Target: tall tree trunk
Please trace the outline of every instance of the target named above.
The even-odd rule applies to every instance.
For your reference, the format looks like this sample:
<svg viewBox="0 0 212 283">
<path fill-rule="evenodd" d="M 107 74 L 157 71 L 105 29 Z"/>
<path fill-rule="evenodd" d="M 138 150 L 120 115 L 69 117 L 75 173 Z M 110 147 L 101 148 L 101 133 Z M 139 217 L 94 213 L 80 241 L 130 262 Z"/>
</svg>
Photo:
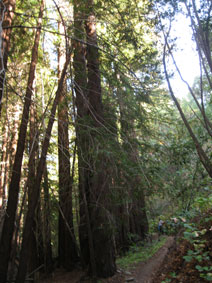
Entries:
<svg viewBox="0 0 212 283">
<path fill-rule="evenodd" d="M 110 165 L 104 153 L 101 153 L 101 148 L 103 151 L 103 145 L 101 139 L 105 139 L 101 135 L 105 135 L 103 110 L 101 92 L 101 82 L 99 66 L 99 57 L 97 45 L 96 20 L 93 11 L 93 0 L 87 2 L 87 11 L 88 17 L 85 24 L 87 40 L 87 60 L 88 82 L 87 86 L 88 98 L 88 113 L 91 122 L 90 125 L 93 129 L 90 134 L 89 149 L 89 191 L 90 195 L 89 204 L 90 219 L 91 223 L 94 251 L 97 277 L 108 277 L 113 275 L 116 271 L 115 258 L 115 253 L 113 239 L 113 231 L 109 209 L 108 203 L 110 202 L 109 197 L 109 186 L 111 177 L 108 173 Z"/>
<path fill-rule="evenodd" d="M 12 168 L 17 147 L 18 132 L 18 128 L 20 115 L 20 109 L 19 104 L 14 105 L 16 106 L 11 105 L 13 106 L 8 107 L 6 117 L 10 117 L 10 119 L 6 118 L 5 124 L 3 128 L 4 137 L 2 147 L 2 158 L 0 182 L 0 192 L 2 192 L 3 201 L 4 205 L 4 211 L 6 207 L 6 201 L 8 197 L 8 193 L 9 179 L 11 176 Z M 8 121 L 11 120 L 11 123 Z M 3 226 L 3 221 L 2 224 Z"/>
<path fill-rule="evenodd" d="M 10 136 L 11 134 L 10 149 L 10 155 L 9 153 L 10 163 L 9 161 L 10 168 L 12 168 L 14 161 L 15 156 L 17 149 L 18 135 L 18 131 L 20 115 L 20 109 L 19 104 L 16 104 L 13 108 L 12 106 L 12 111 L 13 119 L 11 127 Z M 12 171 L 11 169 L 10 172 Z M 11 177 L 10 175 L 9 177 Z"/>
<path fill-rule="evenodd" d="M 14 233 L 14 238 L 10 257 L 11 261 L 9 265 L 8 274 L 8 281 L 10 282 L 14 281 L 17 273 L 17 265 L 16 263 L 18 246 L 20 245 L 19 240 L 20 242 L 20 238 L 21 220 L 23 215 L 24 209 L 26 203 L 27 187 L 27 181 L 24 186 L 23 192 L 23 196 L 21 202 L 20 209 L 19 213 L 16 218 L 16 225 Z"/>
<path fill-rule="evenodd" d="M 104 124 L 103 111 L 101 93 L 101 85 L 98 54 L 95 17 L 92 13 L 93 3 L 92 1 L 81 2 L 75 1 L 75 22 L 76 38 L 81 41 L 83 32 L 82 27 L 82 23 L 83 15 L 89 15 L 86 21 L 87 50 L 86 54 L 87 62 L 87 75 L 86 73 L 85 62 L 86 64 L 84 46 L 79 42 L 75 42 L 74 68 L 75 74 L 75 86 L 77 113 L 77 124 L 76 128 L 79 166 L 79 182 L 80 204 L 80 227 L 79 232 L 81 249 L 86 262 L 90 261 L 90 270 L 94 276 L 107 277 L 112 276 L 116 271 L 114 248 L 112 237 L 113 232 L 111 223 L 109 219 L 110 215 L 107 205 L 109 192 L 109 178 L 107 173 L 109 165 L 104 154 L 96 154 L 96 150 L 100 149 L 103 145 L 101 143 L 102 136 L 96 133 L 103 132 Z"/>
<path fill-rule="evenodd" d="M 82 2 L 75 0 L 74 3 L 74 18 L 75 36 L 79 41 L 74 41 L 74 62 L 73 60 L 75 78 L 74 79 L 75 85 L 74 85 L 76 97 L 75 101 L 77 109 L 76 126 L 77 148 L 78 160 L 79 182 L 79 199 L 80 213 L 79 234 L 80 246 L 82 255 L 85 263 L 88 264 L 90 259 L 88 231 L 89 229 L 88 215 L 88 211 L 87 202 L 83 201 L 89 198 L 88 183 L 88 171 L 89 173 L 88 165 L 88 148 L 89 150 L 88 141 L 88 136 L 86 132 L 87 126 L 86 127 L 87 103 L 87 95 L 86 88 L 87 84 L 86 61 L 85 57 L 86 51 L 85 45 L 81 42 L 85 40 L 84 35 L 84 15 L 82 11 L 81 12 L 83 6 Z"/>
<path fill-rule="evenodd" d="M 68 270 L 72 270 L 78 259 L 77 251 L 75 245 L 75 239 L 72 239 L 74 232 L 73 222 L 72 201 L 72 185 L 71 181 L 69 143 L 69 129 L 68 106 L 68 100 L 66 88 L 66 83 L 65 80 L 62 88 L 58 106 L 58 147 L 59 169 L 59 204 L 63 213 L 63 216 L 59 211 L 59 223 L 58 240 L 58 244 L 59 264 Z M 66 56 L 61 54 L 61 50 L 59 46 L 58 51 L 58 76 L 60 77 L 61 69 L 60 71 L 61 60 Z M 72 229 L 72 236 L 70 235 L 69 229 Z M 67 224 L 64 220 L 65 217 Z M 68 230 L 67 222 L 69 226 Z"/>
<path fill-rule="evenodd" d="M 38 136 L 36 127 L 35 114 L 35 104 L 36 103 L 32 102 L 30 110 L 30 117 L 29 148 L 29 161 L 28 168 L 29 166 L 28 181 L 28 199 L 29 203 L 31 198 L 34 186 L 35 178 L 36 163 L 36 159 L 38 148 Z M 36 269 L 38 263 L 37 248 L 36 234 L 38 218 L 37 221 L 34 219 L 30 245 L 29 243 L 30 256 L 28 260 L 28 268 L 29 272 L 31 272 Z"/>
<path fill-rule="evenodd" d="M 129 137 L 130 145 L 130 149 L 129 158 L 132 165 L 132 169 L 134 166 L 134 174 L 132 179 L 129 183 L 130 189 L 130 196 L 132 200 L 132 204 L 130 212 L 130 217 L 131 227 L 135 226 L 135 230 L 130 232 L 134 233 L 133 232 L 137 235 L 142 239 L 145 238 L 148 232 L 148 222 L 146 212 L 145 203 L 144 186 L 142 182 L 141 174 L 141 170 L 139 167 L 139 157 L 138 144 L 136 139 L 136 135 L 134 129 L 134 124 L 132 120 L 130 124 L 131 124 L 130 131 L 127 133 L 131 136 Z"/>
<path fill-rule="evenodd" d="M 16 0 L 3 0 L 0 4 L 1 13 L 1 17 L 0 34 L 1 34 L 0 39 L 1 37 L 0 44 L 0 116 L 1 118 L 2 99 L 4 90 L 5 80 L 6 71 L 7 67 L 8 55 L 10 47 L 10 41 L 11 33 L 12 29 L 7 27 L 10 27 L 12 24 L 14 13 L 15 8 Z"/>
<path fill-rule="evenodd" d="M 46 274 L 52 271 L 53 265 L 52 253 L 51 238 L 51 233 L 50 216 L 51 214 L 50 209 L 50 205 L 49 188 L 48 175 L 47 166 L 45 166 L 44 179 L 43 189 L 44 189 L 44 234 L 44 262 Z"/>
<path fill-rule="evenodd" d="M 34 44 L 32 52 L 32 57 L 30 67 L 26 93 L 25 98 L 24 106 L 20 128 L 19 133 L 17 149 L 9 188 L 9 195 L 7 209 L 7 216 L 4 222 L 2 235 L 0 245 L 0 282 L 6 282 L 8 265 L 11 249 L 11 242 L 13 234 L 18 199 L 20 178 L 21 178 L 21 171 L 23 155 L 25 147 L 25 143 L 29 113 L 34 78 L 35 74 L 35 70 L 38 58 L 38 49 L 40 37 L 41 29 L 41 21 L 43 14 L 44 4 L 41 0 L 41 7 L 39 16 L 38 27 L 36 31 Z"/>
<path fill-rule="evenodd" d="M 50 206 L 49 183 L 47 165 L 45 165 L 44 175 L 43 192 L 44 196 L 43 207 L 43 227 L 44 233 L 43 237 L 44 243 L 43 241 L 44 247 L 43 246 L 44 251 L 44 265 L 45 271 L 46 273 L 50 273 L 52 271 L 53 267 L 52 247 L 51 242 L 51 215 Z M 45 112 L 44 107 L 45 102 L 44 101 L 44 89 L 43 80 L 41 81 L 42 87 L 42 110 L 43 114 Z M 45 119 L 42 119 L 42 124 L 44 131 L 46 128 Z"/>
<path fill-rule="evenodd" d="M 124 117 L 125 113 L 125 106 L 122 91 L 122 87 L 123 86 L 119 85 L 120 79 L 120 75 L 116 66 L 115 67 L 115 77 L 118 84 L 117 88 L 115 91 L 118 102 L 118 106 L 120 113 L 120 123 L 121 127 L 120 131 L 122 142 L 121 146 L 123 153 L 120 160 L 117 165 L 118 175 L 118 187 L 120 188 L 117 192 L 117 204 L 115 204 L 116 210 L 115 208 L 116 230 L 116 244 L 117 252 L 124 252 L 128 250 L 132 239 L 129 238 L 130 228 L 129 202 L 130 202 L 129 198 L 129 194 L 126 174 L 124 166 L 122 166 L 122 162 L 126 163 L 129 156 L 129 151 L 126 151 L 125 144 L 126 139 L 126 145 L 128 141 L 126 135 L 128 131 L 128 124 L 127 122 L 128 118 Z"/>
<path fill-rule="evenodd" d="M 27 268 L 27 260 L 29 253 L 28 247 L 30 239 L 32 226 L 35 213 L 36 206 L 37 206 L 40 193 L 40 187 L 44 170 L 45 169 L 46 157 L 49 145 L 51 134 L 52 129 L 55 117 L 57 107 L 63 87 L 63 85 L 66 74 L 67 67 L 70 61 L 70 55 L 69 55 L 64 66 L 58 86 L 56 94 L 52 107 L 49 120 L 44 139 L 41 152 L 41 156 L 38 163 L 37 170 L 33 192 L 31 200 L 27 214 L 23 232 L 23 238 L 20 256 L 20 261 L 16 283 L 23 283 L 25 279 Z"/>
<path fill-rule="evenodd" d="M 120 112 L 121 135 L 123 151 L 125 152 L 125 157 L 128 163 L 128 167 L 132 171 L 128 172 L 124 172 L 124 169 L 120 174 L 124 184 L 124 188 L 127 188 L 127 197 L 125 193 L 123 195 L 125 198 L 125 204 L 123 200 L 122 205 L 125 207 L 121 208 L 125 211 L 125 220 L 127 216 L 129 225 L 130 226 L 126 227 L 126 223 L 127 221 L 123 222 L 122 228 L 124 231 L 128 230 L 131 234 L 135 234 L 135 237 L 144 238 L 148 232 L 148 222 L 146 213 L 145 202 L 145 198 L 143 188 L 142 179 L 140 175 L 141 171 L 139 168 L 139 156 L 138 145 L 136 139 L 136 135 L 134 129 L 135 128 L 134 121 L 128 113 L 128 111 L 125 100 L 124 93 L 120 94 L 121 87 L 118 88 L 117 94 Z M 125 238 L 123 242 L 125 249 L 127 242 L 129 245 L 129 239 Z M 117 79 L 119 79 L 119 75 L 120 74 L 116 73 Z M 129 173 L 132 177 L 129 181 Z M 128 237 L 127 233 L 125 231 L 124 235 Z"/>
<path fill-rule="evenodd" d="M 116 232 L 115 237 L 116 251 L 118 254 L 122 254 L 124 252 L 128 251 L 130 245 L 129 232 L 130 234 L 129 215 L 127 208 L 126 201 L 125 203 L 123 199 L 120 203 L 120 199 L 117 202 L 121 204 L 116 205 L 116 209 L 114 211 L 114 216 L 116 220 Z M 120 198 L 121 199 L 123 198 L 123 194 Z"/>
<path fill-rule="evenodd" d="M 0 177 L 0 213 L 3 217 L 3 213 L 5 206 L 5 202 L 6 200 L 5 195 L 4 182 L 6 173 L 7 165 L 8 146 L 9 142 L 9 138 L 8 129 L 9 131 L 7 124 L 5 124 L 2 128 L 2 134 L 3 138 L 2 145 L 1 159 L 0 172 L 1 172 Z M 0 220 L 0 222 L 1 224 L 2 222 Z M 0 218 L 1 219 L 1 215 Z M 1 231 L 1 228 L 0 230 Z M 1 236 L 1 233 L 0 234 Z"/>
</svg>

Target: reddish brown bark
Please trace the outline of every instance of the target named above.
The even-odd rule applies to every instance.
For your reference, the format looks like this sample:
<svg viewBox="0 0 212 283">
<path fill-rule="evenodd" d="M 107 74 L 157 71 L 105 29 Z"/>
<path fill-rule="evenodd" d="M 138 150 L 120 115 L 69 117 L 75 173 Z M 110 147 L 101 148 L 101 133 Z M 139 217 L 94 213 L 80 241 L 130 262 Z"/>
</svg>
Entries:
<svg viewBox="0 0 212 283">
<path fill-rule="evenodd" d="M 38 23 L 38 28 L 36 32 L 32 54 L 26 93 L 25 98 L 24 106 L 18 138 L 18 142 L 12 174 L 9 189 L 9 195 L 7 209 L 7 217 L 5 218 L 0 245 L 0 282 L 6 282 L 8 265 L 10 255 L 11 247 L 11 242 L 14 230 L 14 226 L 17 206 L 19 190 L 19 186 L 21 175 L 21 171 L 23 155 L 25 147 L 25 141 L 26 137 L 27 127 L 29 116 L 29 111 L 31 102 L 31 98 L 35 73 L 35 70 L 38 58 L 38 45 L 39 47 L 41 20 Z M 39 18 L 41 19 L 43 14 L 43 10 L 44 6 L 42 1 Z"/>
<path fill-rule="evenodd" d="M 85 121 L 87 113 L 87 93 L 86 88 L 87 84 L 86 61 L 85 57 L 86 51 L 85 45 L 78 41 L 74 41 L 74 58 L 73 65 L 74 63 L 75 83 L 75 93 L 76 95 L 75 102 L 77 109 L 76 125 L 77 147 L 78 160 L 79 180 L 79 199 L 80 213 L 79 236 L 80 244 L 82 256 L 85 263 L 88 264 L 90 259 L 89 245 L 88 234 L 89 227 L 88 218 L 88 211 L 86 199 L 90 198 L 89 197 L 88 186 L 88 176 L 89 172 L 88 153 L 89 143 L 88 136 L 86 133 L 86 121 Z M 75 37 L 81 40 L 85 40 L 84 35 L 84 23 L 83 19 L 84 17 L 81 11 L 82 5 L 81 1 L 76 0 L 74 3 L 74 15 Z"/>
<path fill-rule="evenodd" d="M 99 55 L 97 45 L 96 22 L 95 17 L 92 13 L 87 19 L 86 23 L 87 45 L 87 60 L 88 78 L 87 91 L 88 95 L 89 107 L 88 112 L 89 110 L 89 114 L 92 118 L 95 124 L 95 126 L 100 126 L 103 122 L 103 110 L 101 92 L 101 77 L 99 67 Z"/>
<path fill-rule="evenodd" d="M 14 13 L 15 8 L 16 0 L 3 0 L 3 3 L 0 4 L 1 10 L 1 15 L 4 16 L 2 20 L 3 20 L 2 27 L 3 28 L 1 36 L 2 38 L 1 52 L 0 61 L 0 72 L 1 70 L 0 77 L 0 117 L 1 115 L 2 99 L 4 90 L 5 78 L 6 71 L 7 67 L 8 55 L 10 47 L 10 40 L 12 29 L 7 27 L 10 27 L 12 24 Z"/>
<path fill-rule="evenodd" d="M 23 233 L 23 238 L 21 250 L 20 255 L 20 261 L 16 283 L 20 283 L 24 282 L 26 274 L 27 268 L 27 259 L 29 255 L 29 251 L 28 247 L 31 235 L 31 231 L 35 213 L 36 206 L 37 206 L 40 193 L 41 182 L 44 170 L 45 169 L 46 157 L 49 145 L 51 134 L 52 129 L 55 117 L 57 107 L 63 87 L 64 80 L 66 75 L 66 71 L 70 60 L 70 55 L 68 57 L 65 64 L 63 70 L 59 83 L 55 98 L 53 103 L 49 120 L 44 139 L 41 152 L 41 156 L 39 160 L 36 172 L 36 176 L 32 195 L 31 200 L 29 203 L 29 208 L 26 217 Z"/>
<path fill-rule="evenodd" d="M 85 45 L 80 42 L 76 41 L 75 44 L 74 63 L 75 75 L 75 91 L 76 95 L 77 117 L 76 129 L 77 139 L 79 180 L 79 193 L 80 215 L 79 235 L 81 251 L 83 256 L 83 260 L 86 264 L 90 264 L 93 276 L 96 276 L 96 264 L 95 259 L 93 238 L 91 226 L 91 222 L 89 210 L 90 196 L 90 186 L 89 188 L 91 166 L 90 162 L 89 149 L 90 138 L 88 132 L 87 133 L 88 123 L 89 103 L 87 95 L 87 77 L 86 64 L 85 53 L 86 55 Z M 75 1 L 74 11 L 75 25 L 75 36 L 79 39 L 84 40 L 84 20 L 83 22 L 84 14 L 80 11 L 85 8 L 82 2 Z"/>
<path fill-rule="evenodd" d="M 79 165 L 79 184 L 80 206 L 80 220 L 79 233 L 81 250 L 84 258 L 85 263 L 90 264 L 91 269 L 94 276 L 96 275 L 96 269 L 94 249 L 93 242 L 93 238 L 91 226 L 91 222 L 89 210 L 90 196 L 90 186 L 89 188 L 91 165 L 91 157 L 89 153 L 90 136 L 87 130 L 89 126 L 88 127 L 88 123 L 89 103 L 87 93 L 87 77 L 86 62 L 85 58 L 86 50 L 85 45 L 80 43 L 81 42 L 76 42 L 74 68 L 75 66 L 75 79 L 76 83 L 75 87 L 76 95 L 77 117 L 76 131 L 77 135 L 77 142 Z M 76 20 L 75 24 L 76 26 L 76 36 L 77 38 L 85 40 L 82 36 L 84 33 L 84 23 L 83 19 L 85 15 L 79 12 L 82 7 L 81 3 L 77 3 L 76 6 L 78 5 L 77 12 L 75 16 Z"/>
<path fill-rule="evenodd" d="M 1 239 L 2 230 L 4 221 L 6 205 L 6 196 L 7 186 L 6 188 L 8 178 L 9 166 L 8 151 L 9 137 L 8 128 L 8 124 L 4 125 L 2 129 L 3 135 L 3 139 L 2 146 L 0 171 L 1 172 L 0 177 L 0 237 Z"/>
<path fill-rule="evenodd" d="M 20 115 L 20 106 L 17 102 L 15 106 L 11 105 L 7 105 L 6 113 L 5 118 L 3 130 L 4 141 L 3 139 L 1 162 L 2 160 L 1 167 L 1 171 L 0 169 L 1 174 L 0 179 L 0 191 L 2 192 L 4 207 L 5 210 L 6 208 L 6 203 L 8 196 L 9 179 L 10 179 L 12 171 L 12 168 L 14 161 L 17 145 L 18 135 L 18 131 Z M 1 224 L 3 225 L 3 221 Z"/>
<path fill-rule="evenodd" d="M 18 138 L 18 131 L 20 116 L 21 115 L 20 110 L 19 104 L 18 103 L 13 107 L 11 107 L 11 114 L 13 117 L 12 123 L 10 131 L 11 141 L 10 139 L 9 152 L 9 168 L 12 168 L 9 170 L 11 173 L 12 169 L 14 161 L 17 148 Z M 11 176 L 12 175 L 8 176 L 11 177 Z"/>
<path fill-rule="evenodd" d="M 113 275 L 116 269 L 111 225 L 108 214 L 108 205 L 109 201 L 108 196 L 109 191 L 108 164 L 104 154 L 95 154 L 97 148 L 101 148 L 102 145 L 100 141 L 102 137 L 99 133 L 104 129 L 104 122 L 101 92 L 101 83 L 99 65 L 99 57 L 97 43 L 95 16 L 91 13 L 87 19 L 85 25 L 86 29 L 87 43 L 86 57 L 87 61 L 87 71 L 86 69 L 85 50 L 83 45 L 79 42 L 75 42 L 74 68 L 75 74 L 75 86 L 77 113 L 77 122 L 76 126 L 79 170 L 80 215 L 80 226 L 79 233 L 81 250 L 85 260 L 90 266 L 90 270 L 93 276 L 107 277 Z M 92 9 L 93 1 L 80 2 L 75 1 L 75 20 L 76 38 L 82 39 L 83 30 L 82 25 L 83 16 L 81 11 L 86 12 L 87 16 Z"/>
<path fill-rule="evenodd" d="M 87 86 L 88 100 L 88 113 L 90 120 L 90 126 L 94 128 L 90 131 L 89 142 L 89 184 L 88 182 L 90 198 L 88 203 L 89 207 L 90 218 L 92 233 L 94 253 L 95 263 L 96 275 L 100 277 L 108 277 L 113 275 L 116 270 L 113 238 L 112 224 L 109 215 L 109 192 L 110 174 L 108 174 L 109 163 L 104 153 L 95 153 L 96 148 L 101 149 L 103 146 L 101 142 L 101 132 L 104 133 L 104 119 L 101 92 L 101 81 L 99 65 L 99 55 L 97 45 L 96 20 L 92 10 L 93 1 L 88 1 L 87 6 L 87 11 L 89 15 L 86 21 L 87 49 L 87 62 L 88 82 Z"/>
<path fill-rule="evenodd" d="M 35 104 L 34 101 L 31 105 L 30 112 L 30 121 L 29 142 L 29 163 L 28 168 L 29 166 L 28 181 L 28 200 L 30 201 L 31 196 L 33 191 L 35 178 L 36 160 L 37 153 L 38 149 L 38 143 L 37 139 L 38 137 L 36 128 L 35 113 Z M 30 256 L 28 260 L 28 264 L 29 268 L 28 267 L 29 272 L 31 272 L 36 269 L 38 263 L 37 248 L 36 234 L 37 230 L 38 219 L 33 221 L 33 226 L 31 238 L 31 241 L 29 245 L 30 252 Z"/>
<path fill-rule="evenodd" d="M 48 178 L 48 173 L 47 168 L 45 168 L 44 177 L 44 183 L 43 187 L 44 191 L 44 224 L 43 222 L 44 230 L 44 264 L 46 273 L 48 273 L 52 271 L 53 267 L 52 250 L 51 241 L 51 233 L 50 218 L 51 214 L 50 207 L 49 185 Z"/>
<path fill-rule="evenodd" d="M 2 150 L 1 154 L 1 158 L 0 173 L 1 171 L 0 178 L 0 213 L 4 211 L 1 210 L 4 208 L 4 204 L 6 199 L 5 198 L 4 181 L 6 173 L 7 166 L 6 161 L 7 163 L 7 154 L 8 148 L 7 146 L 9 142 L 8 139 L 9 139 L 8 130 L 8 126 L 6 125 L 4 125 L 2 129 L 3 135 Z M 0 218 L 1 220 L 1 215 Z"/>
<path fill-rule="evenodd" d="M 104 154 L 96 154 L 96 148 L 102 148 L 101 137 L 100 132 L 104 133 L 104 122 L 101 91 L 101 83 L 99 65 L 99 57 L 97 45 L 97 39 L 95 18 L 94 14 L 90 13 L 93 7 L 93 1 L 75 1 L 75 38 L 82 40 L 83 29 L 82 26 L 83 13 L 89 15 L 85 23 L 87 43 L 86 53 L 87 65 L 87 71 L 86 68 L 85 51 L 84 46 L 81 42 L 75 42 L 74 66 L 75 76 L 75 86 L 77 113 L 77 121 L 76 125 L 79 173 L 80 214 L 80 224 L 79 233 L 81 250 L 84 257 L 85 262 L 90 264 L 90 271 L 93 276 L 108 277 L 114 274 L 116 268 L 115 264 L 114 249 L 112 238 L 112 232 L 108 209 L 109 199 L 109 179 L 108 168 L 109 164 Z"/>
<path fill-rule="evenodd" d="M 58 108 L 58 147 L 59 169 L 59 204 L 63 213 L 63 216 L 59 211 L 59 221 L 58 242 L 58 246 L 59 264 L 68 270 L 73 269 L 78 259 L 77 251 L 75 245 L 76 240 L 72 239 L 74 235 L 73 219 L 72 204 L 72 185 L 71 181 L 69 143 L 69 129 L 68 106 L 68 95 L 66 89 L 66 83 L 64 82 L 63 88 L 61 91 Z M 62 59 L 60 55 L 61 51 L 59 47 L 58 54 L 58 75 L 60 75 L 60 60 Z M 72 231 L 72 235 L 70 234 L 69 229 L 73 230 Z M 68 230 L 67 223 L 69 227 Z M 66 220 L 65 222 L 64 217 Z"/>
</svg>

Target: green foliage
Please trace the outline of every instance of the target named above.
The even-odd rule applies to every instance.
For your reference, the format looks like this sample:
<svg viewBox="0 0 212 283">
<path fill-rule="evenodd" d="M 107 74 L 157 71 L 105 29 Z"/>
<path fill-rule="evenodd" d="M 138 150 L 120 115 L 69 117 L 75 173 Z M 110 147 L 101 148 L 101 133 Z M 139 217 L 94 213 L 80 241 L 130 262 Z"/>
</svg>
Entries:
<svg viewBox="0 0 212 283">
<path fill-rule="evenodd" d="M 204 240 L 204 236 L 207 232 L 207 229 L 202 227 L 205 226 L 207 227 L 207 222 L 211 221 L 211 217 L 210 217 L 203 218 L 202 224 L 204 225 L 198 228 L 197 224 L 193 222 L 194 223 L 185 224 L 184 227 L 186 229 L 184 233 L 184 237 L 191 245 L 192 249 L 188 250 L 186 255 L 183 257 L 186 262 L 197 262 L 199 263 L 195 265 L 195 268 L 199 271 L 200 275 L 200 277 L 205 279 L 206 280 L 211 281 L 211 275 L 212 267 L 207 264 L 207 262 L 210 262 L 210 254 L 208 250 L 207 249 L 207 243 L 205 239 Z M 202 198 L 200 201 L 201 205 L 202 203 Z M 208 206 L 200 206 L 205 208 Z"/>
<path fill-rule="evenodd" d="M 174 279 L 175 278 L 177 278 L 177 274 L 175 272 L 171 272 L 169 275 L 170 277 Z M 166 278 L 166 279 L 161 282 L 161 283 L 165 283 L 172 282 L 172 279 L 168 278 Z"/>
<path fill-rule="evenodd" d="M 208 281 L 212 281 L 212 266 L 204 266 L 196 265 L 195 267 L 200 273 L 200 277 Z"/>
<path fill-rule="evenodd" d="M 202 212 L 207 211 L 212 205 L 212 194 L 208 195 L 210 196 L 201 196 L 197 197 L 194 201 L 194 207 L 195 207 Z"/>
<path fill-rule="evenodd" d="M 13 26 L 17 27 L 13 30 L 11 41 L 16 44 L 11 44 L 10 54 L 12 61 L 16 61 L 22 64 L 30 60 L 31 52 L 33 41 L 32 39 L 34 35 L 35 28 L 37 23 L 37 19 L 39 10 L 40 2 L 31 0 L 29 1 L 22 1 L 18 0 L 16 4 L 16 8 Z"/>
<path fill-rule="evenodd" d="M 171 282 L 171 279 L 167 278 L 160 283 L 167 283 Z"/>
</svg>

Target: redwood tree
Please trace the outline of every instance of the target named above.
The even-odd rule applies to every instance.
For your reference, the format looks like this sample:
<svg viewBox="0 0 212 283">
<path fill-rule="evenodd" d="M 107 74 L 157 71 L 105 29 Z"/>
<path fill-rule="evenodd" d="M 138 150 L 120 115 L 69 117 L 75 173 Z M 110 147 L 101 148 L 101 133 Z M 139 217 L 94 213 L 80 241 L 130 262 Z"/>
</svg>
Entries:
<svg viewBox="0 0 212 283">
<path fill-rule="evenodd" d="M 9 194 L 6 215 L 4 222 L 1 240 L 0 245 L 0 282 L 4 283 L 7 279 L 7 272 L 10 255 L 11 249 L 11 244 L 14 228 L 16 212 L 18 199 L 20 178 L 21 178 L 21 172 L 23 155 L 25 147 L 25 143 L 29 113 L 33 88 L 33 84 L 35 75 L 35 70 L 38 58 L 38 49 L 40 37 L 41 29 L 41 20 L 43 15 L 44 3 L 45 2 L 41 1 L 39 19 L 35 35 L 34 44 L 32 51 L 31 61 L 27 86 L 26 92 L 23 112 L 21 122 L 19 133 L 17 148 L 9 189 Z"/>
<path fill-rule="evenodd" d="M 4 90 L 5 82 L 5 78 L 7 66 L 8 56 L 9 51 L 10 47 L 10 40 L 12 28 L 11 27 L 14 15 L 16 0 L 3 0 L 1 4 L 0 2 L 1 16 L 1 30 L 0 28 L 2 41 L 0 41 L 1 44 L 0 49 L 0 115 L 1 117 L 2 99 Z"/>
<path fill-rule="evenodd" d="M 45 171 L 46 158 L 50 140 L 51 134 L 52 129 L 55 117 L 57 106 L 59 102 L 61 93 L 62 91 L 67 69 L 70 59 L 70 54 L 66 60 L 59 82 L 58 86 L 51 110 L 51 112 L 44 138 L 42 146 L 41 155 L 37 166 L 36 175 L 35 179 L 33 192 L 29 204 L 23 231 L 23 238 L 21 250 L 20 255 L 20 262 L 18 270 L 17 278 L 16 279 L 16 283 L 20 283 L 24 282 L 27 270 L 27 259 L 29 255 L 29 251 L 28 246 L 30 241 L 31 233 L 32 226 L 35 214 L 35 210 L 37 206 L 39 198 L 40 192 L 41 183 L 43 175 L 44 169 Z"/>
<path fill-rule="evenodd" d="M 109 208 L 109 192 L 110 176 L 108 172 L 109 163 L 103 151 L 103 142 L 105 133 L 104 122 L 101 87 L 101 82 L 99 64 L 99 56 L 97 44 L 96 21 L 93 11 L 93 1 L 88 1 L 81 8 L 86 16 L 85 26 L 87 46 L 86 50 L 87 68 L 87 78 L 86 91 L 85 87 L 86 78 L 84 70 L 85 63 L 82 45 L 77 53 L 75 53 L 75 64 L 81 64 L 82 71 L 84 75 L 84 81 L 80 84 L 75 85 L 77 99 L 76 100 L 77 110 L 78 114 L 82 115 L 81 122 L 83 120 L 82 128 L 78 124 L 78 152 L 84 159 L 87 165 L 79 170 L 79 178 L 82 191 L 82 196 L 80 200 L 82 203 L 80 217 L 85 219 L 87 231 L 87 237 L 84 237 L 84 244 L 87 239 L 89 246 L 90 268 L 94 276 L 107 277 L 114 275 L 116 269 L 113 239 L 113 232 Z M 86 129 L 86 139 L 79 138 L 79 133 L 82 133 Z M 81 245 L 82 253 L 86 245 Z M 80 229 L 80 234 L 83 232 Z M 83 128 L 85 125 L 87 128 Z M 83 161 L 80 165 L 83 165 Z"/>
<path fill-rule="evenodd" d="M 83 6 L 81 1 L 74 0 L 74 30 L 75 36 L 78 40 L 74 42 L 74 58 L 73 62 L 74 72 L 74 80 L 75 98 L 75 102 L 77 110 L 76 125 L 76 132 L 77 146 L 78 160 L 79 182 L 79 197 L 80 215 L 79 236 L 81 252 L 85 263 L 88 264 L 90 259 L 89 244 L 89 236 L 90 238 L 90 242 L 92 242 L 92 237 L 90 232 L 89 234 L 90 227 L 87 203 L 86 201 L 89 197 L 88 183 L 89 171 L 88 153 L 89 147 L 89 141 L 88 136 L 86 132 L 87 128 L 86 124 L 87 106 L 87 93 L 86 88 L 87 84 L 86 61 L 86 46 L 81 42 L 85 40 L 84 33 L 84 17 Z"/>
<path fill-rule="evenodd" d="M 58 246 L 59 264 L 68 270 L 70 270 L 75 266 L 78 256 L 75 244 L 76 242 L 74 234 L 73 220 L 72 203 L 72 190 L 71 173 L 69 145 L 69 125 L 68 104 L 69 100 L 68 95 L 66 88 L 66 82 L 64 81 L 59 101 L 58 110 L 58 147 L 59 169 L 59 204 L 63 214 L 62 216 L 60 211 L 59 214 L 59 219 L 58 242 Z M 65 54 L 60 53 L 67 53 L 59 47 L 58 50 L 58 76 L 60 77 L 61 70 L 60 69 L 61 61 L 61 57 L 65 58 Z M 73 231 L 70 235 L 70 228 Z M 67 224 L 69 227 L 68 229 Z"/>
</svg>

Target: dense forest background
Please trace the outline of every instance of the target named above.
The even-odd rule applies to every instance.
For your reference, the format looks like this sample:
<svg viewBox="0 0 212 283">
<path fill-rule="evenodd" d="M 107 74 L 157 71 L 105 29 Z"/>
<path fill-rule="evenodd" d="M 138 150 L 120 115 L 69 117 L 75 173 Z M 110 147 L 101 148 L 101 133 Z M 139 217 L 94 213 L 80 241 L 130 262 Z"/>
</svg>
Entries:
<svg viewBox="0 0 212 283">
<path fill-rule="evenodd" d="M 169 217 L 179 212 L 188 212 L 199 205 L 201 200 L 210 201 L 212 172 L 211 149 L 212 126 L 211 121 L 212 60 L 211 55 L 211 15 L 212 1 L 132 0 L 103 1 L 95 0 L 61 0 L 43 1 L 3 0 L 0 4 L 0 29 L 1 35 L 0 46 L 0 155 L 0 282 L 24 282 L 25 278 L 38 271 L 49 273 L 55 268 L 55 260 L 58 266 L 71 270 L 80 264 L 94 277 L 110 277 L 116 272 L 116 256 L 128 250 L 132 242 L 145 239 L 153 230 L 161 214 Z M 199 60 L 199 75 L 192 87 L 185 81 L 175 59 L 175 50 L 179 47 L 177 39 L 170 36 L 176 17 L 179 13 L 189 18 L 191 31 Z M 172 87 L 172 76 L 177 74 L 188 88 L 186 99 L 179 99 Z"/>
</svg>

